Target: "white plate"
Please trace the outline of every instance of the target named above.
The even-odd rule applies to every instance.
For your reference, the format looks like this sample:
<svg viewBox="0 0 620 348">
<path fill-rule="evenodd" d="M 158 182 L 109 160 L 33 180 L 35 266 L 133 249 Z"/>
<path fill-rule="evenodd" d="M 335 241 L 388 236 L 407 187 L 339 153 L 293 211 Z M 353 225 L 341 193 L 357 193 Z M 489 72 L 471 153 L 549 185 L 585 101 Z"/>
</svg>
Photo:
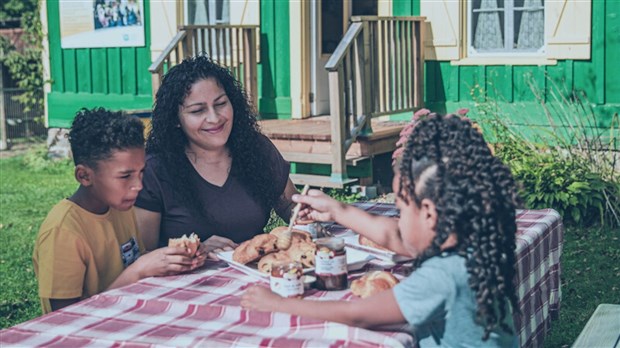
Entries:
<svg viewBox="0 0 620 348">
<path fill-rule="evenodd" d="M 233 251 L 218 252 L 218 257 L 222 260 L 226 262 L 232 267 L 237 269 L 249 275 L 257 277 L 261 279 L 268 279 L 270 275 L 259 271 L 256 266 L 255 262 L 246 265 L 236 262 L 232 259 Z M 374 256 L 362 251 L 350 248 L 346 248 L 347 254 L 347 265 L 349 271 L 354 271 L 363 267 L 371 260 L 375 258 Z M 313 266 L 312 268 L 304 268 L 304 274 L 314 270 Z"/>
<path fill-rule="evenodd" d="M 383 250 L 364 245 L 359 244 L 359 235 L 356 235 L 344 237 L 345 244 L 350 247 L 349 250 L 355 250 L 357 249 L 370 254 L 378 258 L 395 263 L 408 261 L 414 259 L 406 256 L 399 255 L 393 252 L 387 250 Z"/>
</svg>

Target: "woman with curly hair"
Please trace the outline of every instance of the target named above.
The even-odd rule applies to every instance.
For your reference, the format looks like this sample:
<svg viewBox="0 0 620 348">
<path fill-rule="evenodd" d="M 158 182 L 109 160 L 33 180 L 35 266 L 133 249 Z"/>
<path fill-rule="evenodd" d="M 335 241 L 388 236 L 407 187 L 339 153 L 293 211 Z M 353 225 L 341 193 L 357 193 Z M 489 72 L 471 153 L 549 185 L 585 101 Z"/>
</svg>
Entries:
<svg viewBox="0 0 620 348">
<path fill-rule="evenodd" d="M 512 347 L 518 344 L 512 317 L 517 301 L 513 281 L 515 273 L 515 209 L 519 201 L 515 184 L 508 168 L 492 155 L 481 134 L 473 128 L 471 122 L 458 116 L 432 114 L 416 123 L 408 140 L 393 183 L 393 189 L 397 194 L 396 205 L 400 211 L 400 218 L 373 215 L 357 208 L 336 201 L 316 190 L 311 190 L 306 197 L 297 195 L 292 198 L 307 205 L 303 214 L 319 221 L 333 220 L 356 231 L 390 250 L 415 258 L 414 271 L 392 289 L 381 292 L 362 300 L 349 302 L 307 301 L 279 297 L 263 287 L 252 287 L 244 294 L 241 305 L 250 309 L 284 312 L 363 327 L 376 327 L 393 324 L 410 323 L 420 347 L 432 346 L 451 347 Z"/>
<path fill-rule="evenodd" d="M 262 232 L 273 208 L 281 218 L 288 219 L 293 205 L 291 198 L 297 191 L 289 178 L 289 165 L 266 136 L 260 133 L 255 113 L 242 86 L 229 70 L 204 55 L 184 60 L 167 72 L 157 93 L 152 116 L 152 126 L 146 144 L 147 160 L 142 191 L 136 201 L 138 225 L 148 251 L 167 244 L 169 238 L 176 238 L 194 232 L 200 237 L 210 257 L 216 257 L 215 252 L 230 249 Z"/>
</svg>

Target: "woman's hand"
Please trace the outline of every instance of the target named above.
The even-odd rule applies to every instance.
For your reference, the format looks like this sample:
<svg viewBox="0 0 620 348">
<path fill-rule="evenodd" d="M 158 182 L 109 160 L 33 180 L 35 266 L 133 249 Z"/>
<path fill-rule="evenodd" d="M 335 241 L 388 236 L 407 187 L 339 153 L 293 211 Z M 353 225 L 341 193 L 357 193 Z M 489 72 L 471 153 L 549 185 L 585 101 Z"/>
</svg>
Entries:
<svg viewBox="0 0 620 348">
<path fill-rule="evenodd" d="M 250 310 L 267 311 L 276 311 L 278 304 L 282 301 L 282 297 L 274 293 L 269 289 L 265 287 L 258 285 L 254 285 L 247 290 L 242 296 L 241 301 L 241 306 L 246 309 Z"/>
<path fill-rule="evenodd" d="M 323 222 L 331 221 L 335 221 L 335 216 L 338 210 L 342 208 L 342 203 L 332 198 L 321 191 L 312 189 L 308 191 L 307 195 L 301 195 L 297 194 L 292 197 L 294 202 L 301 202 L 303 205 L 299 215 L 299 219 L 306 219 Z"/>
<path fill-rule="evenodd" d="M 140 279 L 151 276 L 163 276 L 172 275 L 193 270 L 202 266 L 206 259 L 206 253 L 199 253 L 193 258 L 189 256 L 186 248 L 180 247 L 163 247 L 145 254 L 138 258 L 133 266 L 136 268 Z"/>
<path fill-rule="evenodd" d="M 218 260 L 217 253 L 224 251 L 230 251 L 235 249 L 238 245 L 230 239 L 215 235 L 207 239 L 205 242 L 201 243 L 199 250 L 200 251 L 205 253 L 209 259 Z"/>
</svg>

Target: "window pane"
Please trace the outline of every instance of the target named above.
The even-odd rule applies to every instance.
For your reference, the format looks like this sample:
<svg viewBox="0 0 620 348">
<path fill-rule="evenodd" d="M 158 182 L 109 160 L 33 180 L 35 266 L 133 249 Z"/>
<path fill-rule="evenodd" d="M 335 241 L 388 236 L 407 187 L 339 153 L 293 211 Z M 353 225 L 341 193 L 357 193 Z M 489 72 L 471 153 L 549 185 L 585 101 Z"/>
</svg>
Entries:
<svg viewBox="0 0 620 348">
<path fill-rule="evenodd" d="M 472 17 L 474 21 L 472 24 L 473 30 L 473 47 L 478 50 L 485 51 L 495 51 L 504 49 L 504 39 L 505 35 L 504 30 L 504 0 L 474 0 L 472 8 Z"/>
<path fill-rule="evenodd" d="M 514 41 L 512 47 L 520 51 L 535 51 L 544 46 L 544 19 L 543 0 L 515 0 L 514 28 Z"/>
<path fill-rule="evenodd" d="M 321 2 L 321 24 L 322 46 L 322 54 L 330 54 L 334 52 L 343 35 L 343 0 L 330 0 Z"/>
</svg>

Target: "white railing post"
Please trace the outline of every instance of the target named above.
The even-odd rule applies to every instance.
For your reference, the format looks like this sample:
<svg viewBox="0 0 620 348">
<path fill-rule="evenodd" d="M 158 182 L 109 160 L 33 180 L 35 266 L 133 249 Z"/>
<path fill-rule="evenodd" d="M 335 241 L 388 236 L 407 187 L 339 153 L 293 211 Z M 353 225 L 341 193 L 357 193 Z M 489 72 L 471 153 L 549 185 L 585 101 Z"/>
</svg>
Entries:
<svg viewBox="0 0 620 348">
<path fill-rule="evenodd" d="M 331 129 L 331 144 L 332 158 L 331 181 L 341 182 L 347 178 L 344 143 L 345 141 L 345 103 L 343 90 L 344 90 L 344 76 L 342 65 L 340 65 L 336 71 L 330 71 L 328 75 L 330 91 L 342 91 L 338 93 L 331 93 L 330 97 Z"/>
</svg>

